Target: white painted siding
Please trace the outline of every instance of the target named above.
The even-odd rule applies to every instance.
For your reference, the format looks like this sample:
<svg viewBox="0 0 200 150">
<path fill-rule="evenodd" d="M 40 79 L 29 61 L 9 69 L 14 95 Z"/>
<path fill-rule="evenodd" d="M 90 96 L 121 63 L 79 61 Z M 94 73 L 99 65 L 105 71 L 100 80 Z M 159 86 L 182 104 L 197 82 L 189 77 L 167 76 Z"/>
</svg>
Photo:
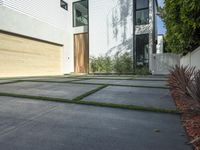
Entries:
<svg viewBox="0 0 200 150">
<path fill-rule="evenodd" d="M 0 30 L 11 32 L 39 39 L 46 41 L 58 43 L 64 45 L 63 58 L 63 67 L 64 73 L 68 73 L 73 72 L 73 51 L 72 20 L 72 5 L 70 0 L 66 0 L 68 3 L 68 11 L 67 11 L 60 7 L 60 0 L 4 0 L 4 2 L 0 9 L 0 18 L 2 18 L 0 21 Z"/>
<path fill-rule="evenodd" d="M 133 36 L 132 5 L 132 0 L 126 0 L 122 1 L 118 0 L 89 0 L 89 35 L 90 41 L 89 45 L 90 49 L 90 56 L 95 56 L 105 55 L 106 53 L 113 54 L 117 51 L 132 51 Z"/>
<path fill-rule="evenodd" d="M 4 6 L 8 7 L 17 11 L 33 17 L 47 23 L 52 25 L 58 28 L 63 29 L 67 28 L 69 26 L 68 22 L 70 22 L 70 19 L 68 19 L 71 11 L 67 11 L 60 7 L 60 0 L 4 0 Z M 66 0 L 67 3 L 68 1 L 69 9 L 71 9 L 71 5 L 69 1 L 70 0 Z"/>
</svg>

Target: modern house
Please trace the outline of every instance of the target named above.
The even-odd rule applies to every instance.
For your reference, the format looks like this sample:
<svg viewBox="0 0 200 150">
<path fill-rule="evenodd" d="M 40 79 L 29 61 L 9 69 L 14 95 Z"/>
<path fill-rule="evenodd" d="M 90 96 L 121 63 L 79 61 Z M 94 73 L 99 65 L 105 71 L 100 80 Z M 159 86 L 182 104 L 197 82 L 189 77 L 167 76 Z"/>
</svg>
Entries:
<svg viewBox="0 0 200 150">
<path fill-rule="evenodd" d="M 60 75 L 73 72 L 78 73 L 89 73 L 89 56 L 97 57 L 103 55 L 113 55 L 117 53 L 129 52 L 136 65 L 149 66 L 151 71 L 150 59 L 149 55 L 156 52 L 156 39 L 157 35 L 156 24 L 157 0 L 72 0 L 0 0 L 0 77 L 25 76 L 56 75 Z"/>
</svg>

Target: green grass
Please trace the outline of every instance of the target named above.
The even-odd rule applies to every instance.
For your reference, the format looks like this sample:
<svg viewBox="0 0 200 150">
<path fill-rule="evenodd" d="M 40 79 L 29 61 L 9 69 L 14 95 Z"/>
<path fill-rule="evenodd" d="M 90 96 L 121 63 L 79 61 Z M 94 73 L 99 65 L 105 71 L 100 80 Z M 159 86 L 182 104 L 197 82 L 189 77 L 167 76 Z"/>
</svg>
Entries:
<svg viewBox="0 0 200 150">
<path fill-rule="evenodd" d="M 124 109 L 134 110 L 147 111 L 152 112 L 167 113 L 178 114 L 180 113 L 176 110 L 161 109 L 157 108 L 149 107 L 139 106 L 133 105 L 115 104 L 111 103 L 93 102 L 94 101 L 90 102 L 84 101 L 72 100 L 59 98 L 55 98 L 39 96 L 24 95 L 20 94 L 6 93 L 0 93 L 0 96 L 6 96 L 18 98 L 24 98 L 38 100 L 50 101 L 55 102 L 70 103 L 74 104 L 89 105 L 103 107 L 117 108 Z M 104 86 L 100 87 L 103 88 L 103 87 Z M 80 96 L 79 99 L 81 98 Z"/>
<path fill-rule="evenodd" d="M 26 79 L 28 80 L 20 80 L 18 81 L 25 82 L 40 82 L 53 83 L 70 83 L 76 81 L 81 81 L 86 79 L 77 79 L 71 80 L 61 81 L 57 81 L 45 80 L 41 80 L 43 79 L 39 80 L 35 79 L 37 80 L 30 80 Z M 55 80 L 56 80 L 56 79 L 55 78 Z"/>
<path fill-rule="evenodd" d="M 73 99 L 73 101 L 79 101 L 85 97 L 86 97 L 102 89 L 107 87 L 109 85 L 101 85 L 101 86 L 97 88 L 83 94 Z"/>
<path fill-rule="evenodd" d="M 177 110 L 159 109 L 161 108 L 148 107 L 133 105 L 117 104 L 109 103 L 99 102 L 89 101 L 91 102 L 85 101 L 79 101 L 79 104 L 92 105 L 96 106 L 109 107 L 115 108 L 128 109 L 133 110 L 148 111 L 152 112 L 167 113 L 172 113 L 179 114 L 179 111 Z"/>
<path fill-rule="evenodd" d="M 7 84 L 15 83 L 20 82 L 22 81 L 16 80 L 15 81 L 11 81 L 0 83 L 0 85 Z"/>
<path fill-rule="evenodd" d="M 0 92 L 0 96 L 17 97 L 15 98 L 24 98 L 38 100 L 43 100 L 57 102 L 61 102 L 72 103 L 72 101 L 68 99 L 56 98 L 48 97 L 40 96 L 26 95 L 22 94 L 18 94 L 10 93 Z"/>
<path fill-rule="evenodd" d="M 124 79 L 116 78 L 112 77 L 114 78 L 104 78 L 90 77 L 75 77 L 75 78 L 89 80 L 93 79 L 96 80 L 135 80 L 131 78 Z M 72 76 L 71 78 L 73 78 Z"/>
<path fill-rule="evenodd" d="M 104 86 L 102 85 L 109 86 L 117 86 L 130 87 L 134 87 L 153 88 L 169 89 L 169 87 L 155 86 L 147 86 L 143 85 L 145 86 L 139 85 L 128 85 L 116 84 L 112 84 L 96 83 L 90 83 L 78 82 L 79 81 L 83 81 L 88 79 L 76 79 L 78 80 L 74 79 L 76 80 L 68 81 L 50 81 L 46 80 L 48 81 L 42 80 L 18 80 L 4 83 L 0 83 L 1 84 L 5 84 L 19 82 L 37 82 L 52 83 L 64 83 L 79 84 L 94 85 L 100 85 Z M 78 81 L 76 82 L 74 81 Z"/>
<path fill-rule="evenodd" d="M 101 78 L 95 77 L 82 77 L 78 76 L 80 77 L 66 77 L 69 78 L 83 79 L 88 80 L 92 79 L 99 80 L 128 80 L 135 81 L 133 80 L 138 81 L 167 81 L 164 79 L 156 79 L 158 80 L 152 79 L 144 79 L 146 78 L 142 79 L 139 79 L 132 77 L 126 79 L 124 78 L 125 79 L 119 78 L 114 78 L 116 77 L 110 78 L 108 78 L 104 77 L 106 78 L 102 77 Z"/>
<path fill-rule="evenodd" d="M 164 87 L 156 86 L 148 86 L 134 85 L 127 85 L 115 84 L 111 84 L 97 83 L 90 83 L 76 82 L 72 82 L 74 81 L 70 82 L 70 83 L 75 84 L 86 84 L 90 85 L 88 84 L 93 85 L 103 85 L 112 86 L 116 86 L 131 87 L 136 87 L 151 88 L 158 88 L 165 89 L 169 89 L 169 87 L 166 87 L 162 86 Z"/>
</svg>

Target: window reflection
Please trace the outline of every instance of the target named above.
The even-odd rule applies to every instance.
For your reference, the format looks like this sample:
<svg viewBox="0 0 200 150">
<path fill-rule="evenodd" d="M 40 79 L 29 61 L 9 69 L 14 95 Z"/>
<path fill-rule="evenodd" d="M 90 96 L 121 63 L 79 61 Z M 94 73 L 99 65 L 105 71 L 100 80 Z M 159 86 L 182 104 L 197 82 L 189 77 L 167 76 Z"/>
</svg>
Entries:
<svg viewBox="0 0 200 150">
<path fill-rule="evenodd" d="M 76 27 L 80 26 L 84 26 L 88 24 L 88 2 L 87 0 L 83 0 L 83 1 L 74 2 L 73 5 L 73 26 Z"/>
<path fill-rule="evenodd" d="M 149 9 L 146 9 L 142 10 L 136 11 L 136 25 L 148 24 L 149 22 Z"/>
</svg>

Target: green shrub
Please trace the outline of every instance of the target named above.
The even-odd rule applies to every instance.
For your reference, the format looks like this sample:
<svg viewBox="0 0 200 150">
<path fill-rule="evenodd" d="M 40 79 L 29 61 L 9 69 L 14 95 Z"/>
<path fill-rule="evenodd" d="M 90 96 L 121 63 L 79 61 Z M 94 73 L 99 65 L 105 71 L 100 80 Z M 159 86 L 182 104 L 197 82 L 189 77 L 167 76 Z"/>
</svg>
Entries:
<svg viewBox="0 0 200 150">
<path fill-rule="evenodd" d="M 130 54 L 131 53 L 126 52 L 122 54 L 120 53 L 116 53 L 114 57 L 112 57 L 105 55 L 106 56 L 92 57 L 90 59 L 90 71 L 93 73 L 110 73 L 125 74 L 129 74 L 134 72 L 134 74 L 142 75 L 146 75 L 150 74 L 149 69 L 148 67 L 144 67 L 142 66 L 138 67 L 134 70 L 133 68 L 134 64 L 133 60 Z"/>
<path fill-rule="evenodd" d="M 111 57 L 107 56 L 100 56 L 96 58 L 95 57 L 91 57 L 90 60 L 90 69 L 93 73 L 98 72 L 108 73 L 112 71 L 112 61 Z"/>
<path fill-rule="evenodd" d="M 139 75 L 149 75 L 152 73 L 149 72 L 149 68 L 147 67 L 137 67 L 135 70 L 134 74 Z"/>
<path fill-rule="evenodd" d="M 114 61 L 113 68 L 115 72 L 120 74 L 127 73 L 132 73 L 133 71 L 133 62 L 132 58 L 128 52 L 127 52 L 123 54 L 116 53 L 115 58 L 114 56 Z"/>
</svg>

